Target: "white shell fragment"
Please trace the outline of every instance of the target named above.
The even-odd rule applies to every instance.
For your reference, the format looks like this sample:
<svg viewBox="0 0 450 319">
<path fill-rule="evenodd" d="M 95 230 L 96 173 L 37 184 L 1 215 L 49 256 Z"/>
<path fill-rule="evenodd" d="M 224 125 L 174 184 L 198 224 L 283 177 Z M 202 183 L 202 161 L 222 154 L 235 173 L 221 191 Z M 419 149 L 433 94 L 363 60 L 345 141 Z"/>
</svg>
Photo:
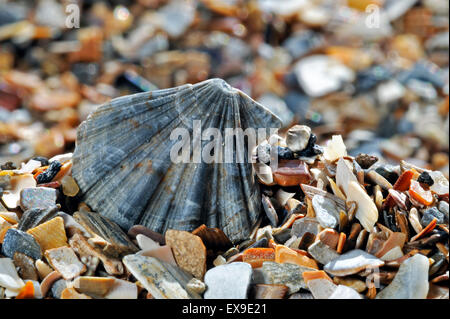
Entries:
<svg viewBox="0 0 450 319">
<path fill-rule="evenodd" d="M 342 158 L 340 158 L 337 163 L 336 174 L 336 184 L 346 195 L 348 192 L 348 186 L 351 181 L 358 183 L 358 181 L 352 170 L 351 165 L 350 163 Z"/>
<path fill-rule="evenodd" d="M 307 288 L 308 288 L 314 297 L 314 299 L 328 299 L 333 293 L 337 288 L 337 287 L 338 286 L 328 279 L 321 278 L 317 278 L 319 279 L 309 280 L 306 284 Z"/>
<path fill-rule="evenodd" d="M 15 175 L 11 176 L 11 190 L 4 190 L 2 197 L 3 203 L 10 209 L 14 209 L 19 206 L 20 196 L 22 189 L 36 187 L 36 181 L 32 174 L 24 174 L 20 175 Z"/>
<path fill-rule="evenodd" d="M 337 287 L 328 299 L 363 299 L 361 295 L 354 289 L 350 287 L 343 285 L 338 285 Z"/>
<path fill-rule="evenodd" d="M 370 233 L 378 219 L 378 210 L 375 204 L 371 198 L 367 194 L 357 182 L 350 181 L 348 187 L 347 201 L 355 201 L 357 205 L 356 217 L 360 222 L 363 227 Z"/>
<path fill-rule="evenodd" d="M 138 295 L 138 291 L 137 286 L 136 284 L 128 281 L 115 278 L 115 281 L 113 285 L 109 291 L 104 297 L 106 299 L 137 299 Z"/>
<path fill-rule="evenodd" d="M 50 249 L 45 252 L 45 255 L 51 266 L 61 274 L 65 280 L 71 280 L 78 276 L 86 271 L 86 265 L 82 264 L 76 255 L 72 248 L 66 247 L 60 247 L 58 248 Z"/>
<path fill-rule="evenodd" d="M 359 249 L 355 249 L 348 252 L 328 263 L 323 267 L 326 272 L 336 276 L 345 276 L 357 273 L 368 268 L 376 268 L 384 265 L 384 261 L 383 261 L 368 253 L 364 251 Z"/>
<path fill-rule="evenodd" d="M 335 229 L 339 224 L 339 212 L 337 207 L 334 201 L 326 197 L 319 195 L 315 195 L 312 199 L 312 203 L 316 217 L 320 224 L 324 228 L 330 228 Z"/>
<path fill-rule="evenodd" d="M 155 249 L 160 247 L 159 243 L 156 242 L 150 238 L 142 234 L 138 234 L 136 237 L 137 242 L 140 249 L 143 250 L 150 250 Z"/>
<path fill-rule="evenodd" d="M 19 277 L 13 262 L 11 258 L 0 258 L 0 287 L 3 287 L 13 291 L 19 291 L 25 284 L 21 278 Z"/>
<path fill-rule="evenodd" d="M 204 295 L 204 299 L 246 299 L 247 296 L 252 274 L 252 267 L 247 263 L 239 262 L 232 263 L 218 266 L 211 269 L 205 274 L 205 282 L 207 289 Z M 233 281 L 229 279 L 233 277 Z"/>
<path fill-rule="evenodd" d="M 428 258 L 420 254 L 416 254 L 402 263 L 393 281 L 385 288 L 377 294 L 376 299 L 426 299 L 428 294 L 429 286 L 428 280 L 429 262 Z"/>
<path fill-rule="evenodd" d="M 347 156 L 347 151 L 341 135 L 333 135 L 331 140 L 327 142 L 327 144 L 325 148 L 324 149 L 324 153 L 323 155 L 326 160 L 331 162 L 337 160 L 337 159 L 342 157 Z"/>
<path fill-rule="evenodd" d="M 137 255 L 128 255 L 123 258 L 123 263 L 136 279 L 140 281 L 145 288 L 151 293 L 154 298 L 159 299 L 186 299 L 193 298 L 197 299 L 201 297 L 193 292 L 189 292 L 185 289 L 187 284 L 192 278 L 192 277 L 180 269 L 169 264 L 161 261 L 155 258 Z"/>
</svg>

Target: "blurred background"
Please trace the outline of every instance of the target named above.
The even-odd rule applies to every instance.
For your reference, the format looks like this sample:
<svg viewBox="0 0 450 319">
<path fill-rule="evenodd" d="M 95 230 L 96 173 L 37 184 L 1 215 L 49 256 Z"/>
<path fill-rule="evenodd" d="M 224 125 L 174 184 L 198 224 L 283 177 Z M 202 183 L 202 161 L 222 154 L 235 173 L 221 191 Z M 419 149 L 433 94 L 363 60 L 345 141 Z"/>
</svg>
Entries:
<svg viewBox="0 0 450 319">
<path fill-rule="evenodd" d="M 396 163 L 402 158 L 416 165 L 442 171 L 448 177 L 449 149 L 449 0 L 204 0 L 60 1 L 55 0 L 17 1 L 0 0 L 0 165 L 11 161 L 15 166 L 35 156 L 49 157 L 74 150 L 77 126 L 99 105 L 119 96 L 202 81 L 210 78 L 219 77 L 245 92 L 281 118 L 285 128 L 297 123 L 310 125 L 318 137 L 318 142 L 323 143 L 334 134 L 342 134 L 350 154 L 366 153 L 377 155 L 385 161 Z"/>
</svg>

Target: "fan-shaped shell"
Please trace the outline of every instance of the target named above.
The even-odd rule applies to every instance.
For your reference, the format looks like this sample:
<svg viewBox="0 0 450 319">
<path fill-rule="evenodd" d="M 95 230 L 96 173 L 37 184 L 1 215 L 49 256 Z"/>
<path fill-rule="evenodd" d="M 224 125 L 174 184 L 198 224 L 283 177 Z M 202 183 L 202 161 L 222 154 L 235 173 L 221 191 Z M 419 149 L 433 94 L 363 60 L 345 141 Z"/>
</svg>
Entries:
<svg viewBox="0 0 450 319">
<path fill-rule="evenodd" d="M 259 190 L 254 179 L 251 164 L 247 159 L 248 151 L 244 152 L 244 163 L 173 163 L 170 158 L 170 150 L 178 140 L 171 140 L 170 135 L 175 128 L 186 128 L 193 137 L 193 121 L 200 120 L 203 128 L 219 128 L 224 141 L 225 128 L 266 128 L 267 137 L 271 128 L 278 128 L 281 124 L 278 118 L 242 92 L 229 86 L 224 80 L 212 79 L 193 85 L 189 84 L 174 88 L 136 94 L 115 99 L 99 107 L 78 129 L 77 144 L 74 152 L 72 173 L 80 188 L 83 200 L 95 211 L 119 224 L 122 228 L 127 229 L 136 224 L 140 224 L 161 233 L 168 229 L 191 231 L 202 224 L 222 229 L 233 242 L 247 238 L 261 211 Z M 202 146 L 211 141 L 201 141 Z"/>
</svg>

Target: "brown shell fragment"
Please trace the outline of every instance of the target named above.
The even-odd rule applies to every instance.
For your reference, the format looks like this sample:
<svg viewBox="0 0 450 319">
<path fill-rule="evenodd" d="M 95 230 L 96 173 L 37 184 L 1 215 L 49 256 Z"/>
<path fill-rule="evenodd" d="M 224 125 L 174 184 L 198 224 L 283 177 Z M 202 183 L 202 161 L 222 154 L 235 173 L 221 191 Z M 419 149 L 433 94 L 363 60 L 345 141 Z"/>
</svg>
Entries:
<svg viewBox="0 0 450 319">
<path fill-rule="evenodd" d="M 30 280 L 37 281 L 38 279 L 38 274 L 36 269 L 35 266 L 34 260 L 30 257 L 24 254 L 19 252 L 15 252 L 13 258 L 14 264 L 18 270 L 18 273 L 23 280 Z"/>
<path fill-rule="evenodd" d="M 60 300 L 61 299 L 93 299 L 93 298 L 87 295 L 80 293 L 79 293 L 73 288 L 66 288 L 62 291 L 61 296 Z"/>
<path fill-rule="evenodd" d="M 62 278 L 62 276 L 58 271 L 54 271 L 50 273 L 42 280 L 40 287 L 41 289 L 41 293 L 43 297 L 46 297 L 47 294 L 50 290 L 55 282 Z"/>
<path fill-rule="evenodd" d="M 165 235 L 166 242 L 172 249 L 177 263 L 179 267 L 191 274 L 198 279 L 203 279 L 206 271 L 206 248 L 200 237 L 185 231 L 168 230 Z"/>
<path fill-rule="evenodd" d="M 115 282 L 115 278 L 83 276 L 80 276 L 74 280 L 73 287 L 80 293 L 95 297 L 104 297 L 110 290 L 113 286 Z"/>
<path fill-rule="evenodd" d="M 223 231 L 217 228 L 209 228 L 203 224 L 193 231 L 192 234 L 199 236 L 202 240 L 207 249 L 220 250 L 224 251 L 232 247 L 232 243 L 228 238 Z"/>
<path fill-rule="evenodd" d="M 44 253 L 51 266 L 61 274 L 65 280 L 70 280 L 80 275 L 86 271 L 86 266 L 80 262 L 73 249 L 69 247 L 61 247 L 48 250 Z"/>
<path fill-rule="evenodd" d="M 64 222 L 62 217 L 56 217 L 40 225 L 28 230 L 27 233 L 33 236 L 39 244 L 44 252 L 49 249 L 58 248 L 64 246 L 68 246 L 66 234 L 64 226 Z"/>
<path fill-rule="evenodd" d="M 251 294 L 252 298 L 257 299 L 284 299 L 288 293 L 289 289 L 286 285 L 278 284 L 255 284 L 251 292 Z"/>
</svg>

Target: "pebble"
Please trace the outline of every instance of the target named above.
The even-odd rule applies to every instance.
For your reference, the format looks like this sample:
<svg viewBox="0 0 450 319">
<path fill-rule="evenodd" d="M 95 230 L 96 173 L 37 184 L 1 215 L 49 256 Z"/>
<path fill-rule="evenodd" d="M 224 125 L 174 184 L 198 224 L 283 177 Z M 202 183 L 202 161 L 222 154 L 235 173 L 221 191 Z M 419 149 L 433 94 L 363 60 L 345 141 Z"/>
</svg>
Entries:
<svg viewBox="0 0 450 319">
<path fill-rule="evenodd" d="M 139 256 L 141 255 L 128 255 L 123 258 L 123 262 L 127 268 L 133 275 L 147 290 L 156 299 L 187 299 L 192 298 L 197 299 L 201 298 L 197 293 L 186 291 L 188 282 L 192 279 L 192 276 L 183 271 L 179 268 L 159 260 L 153 257 Z"/>
<path fill-rule="evenodd" d="M 314 218 L 305 217 L 295 221 L 292 227 L 291 232 L 291 236 L 295 236 L 299 238 L 301 238 L 304 234 L 308 232 L 313 234 L 316 235 L 319 233 L 319 227 L 320 225 L 318 221 Z"/>
<path fill-rule="evenodd" d="M 433 207 L 431 208 L 426 210 L 421 219 L 421 223 L 423 227 L 426 227 L 435 217 L 437 224 L 443 224 L 445 221 L 445 215 L 439 210 L 435 207 Z"/>
<path fill-rule="evenodd" d="M 379 267 L 384 265 L 384 261 L 381 260 L 372 255 L 371 255 L 364 251 L 359 249 L 355 249 L 348 252 L 339 256 L 339 257 L 328 263 L 324 266 L 324 270 L 328 273 L 337 276 L 345 276 L 357 273 L 368 268 L 374 268 Z"/>
<path fill-rule="evenodd" d="M 67 284 L 66 280 L 62 279 L 60 279 L 55 282 L 54 283 L 51 288 L 51 293 L 53 297 L 57 299 L 61 299 L 62 292 L 67 288 Z"/>
<path fill-rule="evenodd" d="M 170 228 L 165 235 L 166 243 L 171 247 L 176 261 L 179 267 L 199 279 L 203 279 L 206 271 L 206 249 L 200 237 L 185 231 L 171 230 Z"/>
<path fill-rule="evenodd" d="M 21 191 L 20 206 L 24 211 L 35 208 L 40 208 L 44 209 L 56 205 L 57 193 L 56 189 L 44 187 L 36 187 L 34 188 L 26 188 Z"/>
<path fill-rule="evenodd" d="M 313 244 L 308 247 L 308 252 L 315 260 L 324 265 L 325 265 L 334 260 L 340 257 L 340 254 L 339 254 L 333 249 L 319 240 L 319 241 L 314 242 Z"/>
<path fill-rule="evenodd" d="M 11 228 L 7 232 L 4 239 L 2 246 L 2 254 L 13 259 L 14 253 L 19 252 L 24 254 L 36 260 L 41 258 L 41 248 L 35 239 L 31 235 L 19 230 Z"/>
<path fill-rule="evenodd" d="M 205 283 L 200 280 L 196 278 L 192 278 L 188 283 L 187 286 L 187 290 L 194 293 L 201 294 L 206 290 L 206 286 Z"/>
<path fill-rule="evenodd" d="M 319 195 L 315 195 L 312 199 L 312 203 L 317 219 L 322 227 L 326 228 L 330 228 L 335 229 L 339 224 L 339 212 L 335 202 L 323 196 Z"/>
<path fill-rule="evenodd" d="M 311 134 L 311 130 L 308 126 L 302 125 L 295 125 L 289 129 L 286 135 L 286 143 L 289 148 L 294 152 L 298 152 L 303 150 L 307 147 Z"/>
<path fill-rule="evenodd" d="M 289 295 L 298 292 L 302 288 L 306 289 L 306 285 L 304 281 L 302 276 L 303 272 L 308 271 L 315 271 L 315 269 L 299 266 L 295 264 L 285 263 L 281 264 L 273 262 L 264 262 L 261 270 L 264 281 L 263 283 L 268 284 L 281 284 L 286 285 L 289 289 Z"/>
<path fill-rule="evenodd" d="M 222 255 L 218 255 L 214 261 L 213 260 L 213 265 L 217 267 L 218 266 L 226 264 L 226 260 Z"/>
<path fill-rule="evenodd" d="M 392 282 L 377 294 L 376 299 L 424 299 L 427 297 L 429 288 L 428 278 L 429 262 L 428 258 L 420 254 L 417 254 L 409 258 L 401 264 L 399 269 Z"/>
<path fill-rule="evenodd" d="M 445 218 L 445 222 L 448 223 L 449 221 L 449 203 L 448 203 L 444 201 L 440 201 L 438 207 L 439 211 L 443 213 Z"/>
<path fill-rule="evenodd" d="M 69 197 L 73 197 L 77 195 L 79 191 L 79 188 L 74 178 L 69 175 L 65 175 L 61 180 L 61 182 L 63 194 Z"/>
<path fill-rule="evenodd" d="M 210 269 L 205 275 L 205 282 L 207 289 L 204 295 L 204 299 L 247 299 L 252 275 L 252 269 L 249 264 L 241 262 L 234 262 L 234 263 L 223 265 Z M 233 277 L 233 281 L 229 279 Z"/>
</svg>

